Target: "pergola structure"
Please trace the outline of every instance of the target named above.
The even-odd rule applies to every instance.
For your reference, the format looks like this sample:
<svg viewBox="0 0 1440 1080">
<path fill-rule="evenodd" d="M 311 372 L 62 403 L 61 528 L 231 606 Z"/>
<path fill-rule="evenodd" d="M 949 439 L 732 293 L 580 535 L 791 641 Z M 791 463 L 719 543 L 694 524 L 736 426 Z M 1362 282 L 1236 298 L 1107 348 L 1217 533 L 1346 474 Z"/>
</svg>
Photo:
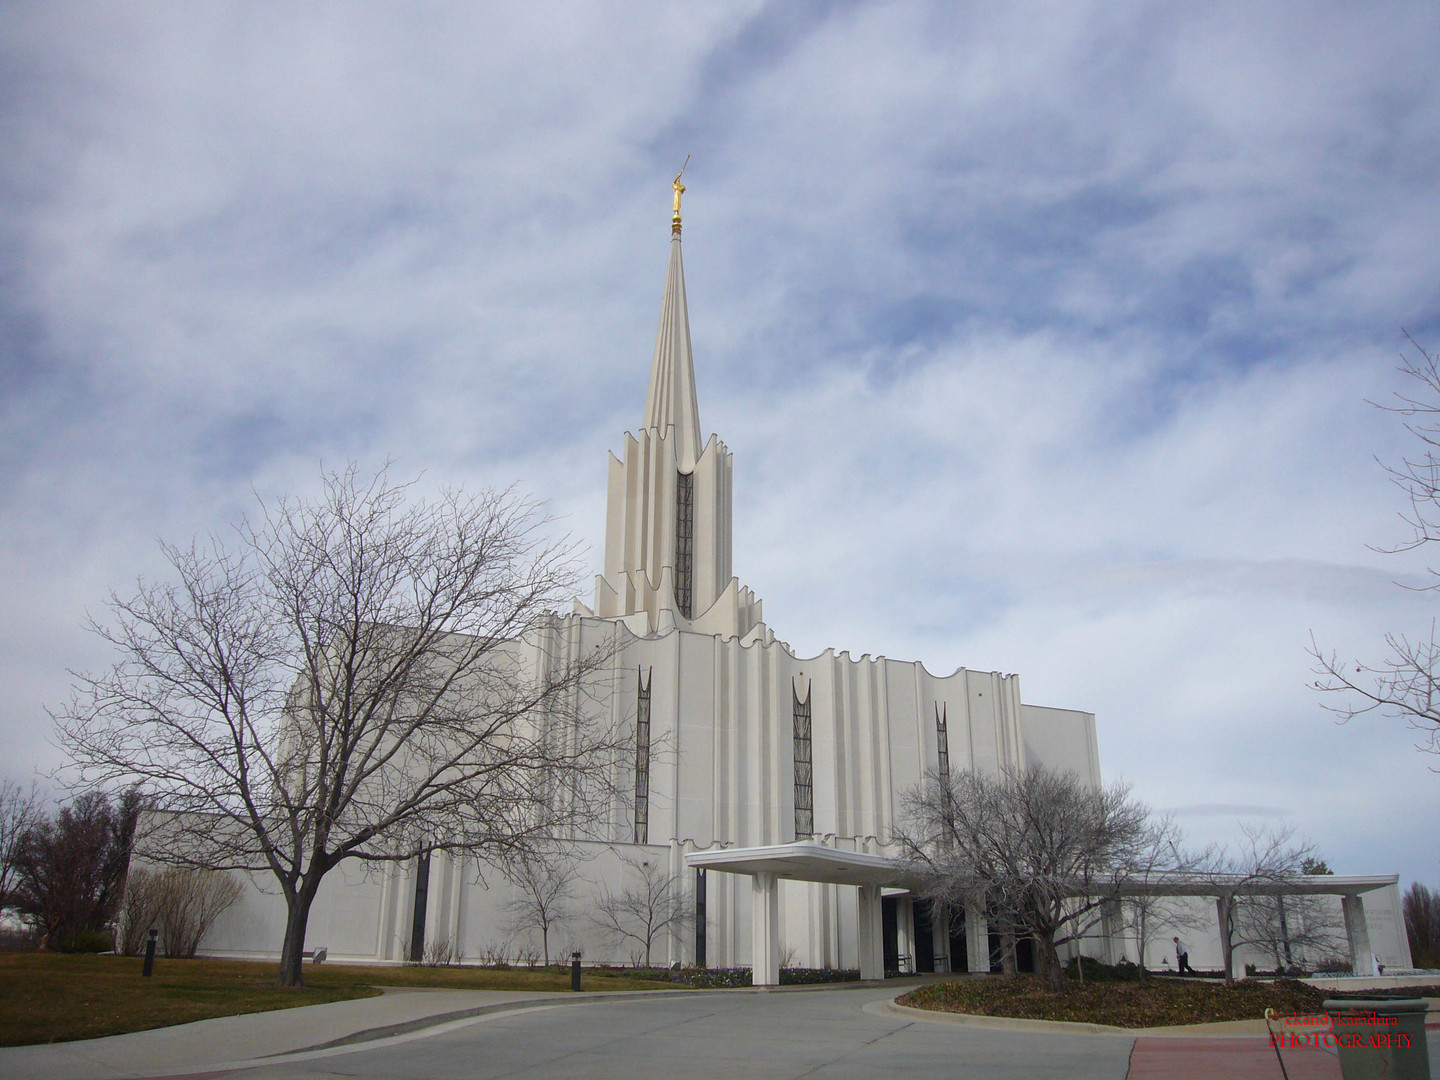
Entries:
<svg viewBox="0 0 1440 1080">
<path fill-rule="evenodd" d="M 918 884 L 906 864 L 884 855 L 844 851 L 808 841 L 788 844 L 691 852 L 684 856 L 688 867 L 750 876 L 752 883 L 752 982 L 759 987 L 779 984 L 779 881 L 783 879 L 858 886 L 859 965 L 862 980 L 884 978 L 881 889 L 915 892 Z M 1255 895 L 1340 895 L 1353 972 L 1358 975 L 1375 975 L 1362 894 L 1397 884 L 1399 875 L 1292 875 L 1262 878 L 1239 875 L 1201 875 L 1178 873 L 1157 873 L 1117 883 L 1115 898 L 1140 895 L 1214 897 L 1223 943 L 1225 917 L 1233 897 Z M 983 915 L 966 911 L 971 969 L 986 931 Z"/>
<path fill-rule="evenodd" d="M 1278 896 L 1332 895 L 1341 897 L 1343 917 L 1353 974 L 1374 976 L 1376 972 L 1362 895 L 1398 883 L 1398 875 L 1310 875 L 1304 874 L 1253 876 L 1233 874 L 1199 875 L 1175 872 L 1162 872 L 1120 883 L 1116 890 L 1117 896 L 1193 896 L 1214 898 L 1222 946 L 1228 940 L 1225 930 L 1227 912 L 1234 897 L 1263 895 Z M 1225 960 L 1228 965 L 1232 959 L 1226 954 Z"/>
</svg>

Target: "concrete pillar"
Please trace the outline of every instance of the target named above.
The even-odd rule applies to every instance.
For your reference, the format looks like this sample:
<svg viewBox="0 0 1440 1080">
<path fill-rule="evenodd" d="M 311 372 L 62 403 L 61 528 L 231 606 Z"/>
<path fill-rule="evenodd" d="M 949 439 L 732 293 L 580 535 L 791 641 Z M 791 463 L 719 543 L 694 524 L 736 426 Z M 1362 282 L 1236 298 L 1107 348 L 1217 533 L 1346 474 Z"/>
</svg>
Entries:
<svg viewBox="0 0 1440 1080">
<path fill-rule="evenodd" d="M 760 872 L 752 876 L 752 984 L 756 986 L 779 986 L 779 966 L 780 962 L 778 882 L 774 873 Z"/>
<path fill-rule="evenodd" d="M 968 904 L 965 910 L 966 926 L 966 944 L 967 948 L 966 969 L 971 972 L 988 973 L 990 969 L 990 958 L 988 936 L 988 922 L 981 910 Z"/>
<path fill-rule="evenodd" d="M 1101 932 L 1103 936 L 1103 947 L 1102 954 L 1105 963 L 1112 966 L 1125 956 L 1123 942 L 1119 940 L 1120 925 L 1120 911 L 1118 902 L 1108 900 L 1101 903 Z"/>
<path fill-rule="evenodd" d="M 399 882 L 400 866 L 394 862 L 383 863 L 379 926 L 376 945 L 376 958 L 383 960 L 397 959 L 395 933 L 396 907 L 399 895 Z"/>
<path fill-rule="evenodd" d="M 1376 972 L 1362 897 L 1358 895 L 1347 895 L 1342 897 L 1342 910 L 1347 938 L 1351 954 L 1352 971 L 1355 975 L 1374 976 Z"/>
<path fill-rule="evenodd" d="M 884 980 L 883 924 L 880 886 L 861 885 L 858 889 L 858 931 L 860 974 L 861 980 Z"/>
<path fill-rule="evenodd" d="M 949 922 L 950 914 L 948 909 L 942 908 L 933 916 L 931 929 L 933 954 L 935 959 L 935 972 L 940 973 L 947 973 L 954 970 L 950 954 Z"/>
<path fill-rule="evenodd" d="M 453 920 L 453 943 L 455 948 L 457 961 L 463 956 L 468 945 L 467 934 L 469 907 L 469 877 L 467 872 L 468 856 L 455 856 Z"/>
</svg>

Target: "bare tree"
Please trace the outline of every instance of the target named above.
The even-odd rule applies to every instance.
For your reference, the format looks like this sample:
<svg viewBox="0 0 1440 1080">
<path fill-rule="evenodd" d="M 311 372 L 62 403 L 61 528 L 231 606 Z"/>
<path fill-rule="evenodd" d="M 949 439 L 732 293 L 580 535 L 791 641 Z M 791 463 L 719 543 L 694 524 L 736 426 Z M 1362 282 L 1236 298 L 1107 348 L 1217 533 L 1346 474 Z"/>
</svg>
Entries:
<svg viewBox="0 0 1440 1080">
<path fill-rule="evenodd" d="M 120 955 L 136 956 L 144 951 L 150 927 L 159 928 L 160 914 L 164 899 L 163 871 L 145 867 L 132 867 L 127 875 L 123 905 L 116 922 L 115 951 Z"/>
<path fill-rule="evenodd" d="M 1440 639 L 1434 619 L 1428 631 L 1419 637 L 1394 632 L 1385 636 L 1388 656 L 1376 663 L 1343 659 L 1334 651 L 1323 651 L 1312 635 L 1310 651 L 1315 661 L 1313 688 L 1334 699 L 1325 707 L 1345 721 L 1372 712 L 1405 719 L 1424 736 L 1418 748 L 1440 754 Z M 1400 514 L 1410 535 L 1393 547 L 1378 549 L 1394 553 L 1416 549 L 1440 539 L 1440 356 L 1426 351 L 1407 333 L 1410 350 L 1402 353 L 1401 371 L 1418 385 L 1412 396 L 1396 392 L 1395 402 L 1377 406 L 1405 418 L 1405 428 L 1418 440 L 1419 448 L 1396 465 L 1385 465 L 1393 483 L 1405 493 L 1410 509 Z M 1429 567 L 1431 582 L 1420 590 L 1440 590 L 1440 569 Z"/>
<path fill-rule="evenodd" d="M 160 808 L 145 839 L 147 856 L 169 864 L 273 874 L 288 908 L 278 978 L 280 985 L 299 985 L 309 910 L 325 875 L 344 860 L 405 861 L 439 850 L 508 858 L 552 834 L 582 828 L 603 799 L 603 772 L 619 743 L 584 698 L 608 660 L 603 647 L 583 656 L 552 612 L 571 595 L 577 569 L 570 547 L 545 538 L 547 522 L 513 492 L 444 492 L 436 502 L 407 501 L 409 484 L 392 484 L 385 471 L 364 479 L 353 468 L 323 476 L 323 493 L 313 502 L 291 497 L 262 505 L 258 522 L 241 521 L 231 540 L 164 548 L 175 580 L 141 583 L 133 598 L 111 597 L 112 625 L 91 627 L 119 653 L 112 669 L 79 675 L 73 702 L 56 720 L 84 781 L 141 778 Z"/>
<path fill-rule="evenodd" d="M 172 958 L 192 958 L 216 919 L 239 899 L 243 892 L 242 884 L 232 875 L 224 872 L 181 867 L 158 869 L 141 867 L 132 869 L 127 878 L 123 906 L 116 923 L 115 950 L 123 955 L 137 955 L 145 948 L 149 929 L 156 928 L 163 955 Z"/>
<path fill-rule="evenodd" d="M 607 887 L 596 905 L 592 920 L 600 931 L 615 944 L 629 942 L 634 946 L 637 957 L 642 955 L 645 966 L 650 967 L 653 944 L 664 934 L 683 931 L 692 924 L 693 917 L 685 900 L 682 881 L 653 859 L 640 860 L 625 855 L 621 860 L 630 870 L 633 883 L 617 894 Z"/>
<path fill-rule="evenodd" d="M 85 936 L 102 934 L 109 928 L 121 902 L 134 832 L 142 804 L 138 789 L 130 787 L 113 801 L 102 791 L 81 793 L 51 817 L 39 814 L 22 837 L 16 859 L 16 884 L 11 895 L 15 907 L 52 948 L 68 949 L 80 945 Z"/>
<path fill-rule="evenodd" d="M 1432 968 L 1440 965 L 1440 895 L 1419 882 L 1413 882 L 1402 898 L 1402 910 L 1414 966 L 1418 968 Z"/>
<path fill-rule="evenodd" d="M 17 863 L 24 839 L 41 814 L 40 802 L 33 785 L 27 790 L 7 778 L 0 781 L 0 912 L 10 905 L 11 891 L 15 884 Z"/>
<path fill-rule="evenodd" d="M 1135 848 L 1131 864 L 1135 878 L 1143 882 L 1169 875 L 1190 873 L 1213 855 L 1213 849 L 1192 853 L 1182 847 L 1184 836 L 1170 813 L 1146 824 L 1142 838 Z M 1145 960 L 1148 944 L 1156 927 L 1199 929 L 1202 921 L 1182 897 L 1148 892 L 1132 892 L 1120 901 L 1121 923 L 1134 934 L 1142 977 L 1148 973 Z"/>
<path fill-rule="evenodd" d="M 1056 989 L 1063 978 L 1056 947 L 1079 938 L 1099 919 L 1102 905 L 1117 901 L 1123 884 L 1135 874 L 1135 855 L 1143 840 L 1149 810 L 1131 799 L 1126 785 L 1092 788 L 1073 773 L 1036 768 L 994 776 L 970 770 L 946 777 L 935 771 L 927 772 L 924 783 L 904 796 L 905 824 L 896 836 L 906 860 L 923 885 L 923 894 L 936 907 L 982 906 L 1005 926 L 1035 937 L 1037 970 Z"/>
<path fill-rule="evenodd" d="M 1234 854 L 1219 848 L 1197 872 L 1217 894 L 1216 911 L 1226 982 L 1234 982 L 1233 957 L 1235 948 L 1247 945 L 1270 954 L 1278 969 L 1290 966 L 1297 951 L 1330 952 L 1344 942 L 1343 931 L 1316 897 L 1286 895 L 1286 886 L 1305 876 L 1301 866 L 1315 855 L 1314 844 L 1295 841 L 1293 825 L 1277 829 L 1241 824 L 1244 842 Z"/>
<path fill-rule="evenodd" d="M 504 929 L 508 934 L 517 935 L 533 929 L 540 931 L 544 966 L 550 965 L 549 937 L 552 930 L 568 922 L 573 914 L 572 905 L 579 876 L 575 863 L 562 852 L 536 850 L 520 854 L 504 868 L 505 875 L 517 891 L 506 905 L 507 919 Z"/>
<path fill-rule="evenodd" d="M 167 958 L 194 958 L 201 942 L 219 916 L 239 899 L 243 890 L 241 883 L 231 874 L 221 871 L 179 867 L 170 867 L 162 875 L 162 903 L 159 913 L 159 925 Z"/>
</svg>

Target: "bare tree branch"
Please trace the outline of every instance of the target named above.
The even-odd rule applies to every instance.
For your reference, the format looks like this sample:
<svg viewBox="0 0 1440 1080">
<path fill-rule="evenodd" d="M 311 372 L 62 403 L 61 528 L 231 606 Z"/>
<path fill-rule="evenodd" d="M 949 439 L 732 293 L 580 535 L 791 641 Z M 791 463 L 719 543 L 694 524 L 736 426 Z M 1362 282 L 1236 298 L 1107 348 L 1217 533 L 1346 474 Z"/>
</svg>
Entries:
<svg viewBox="0 0 1440 1080">
<path fill-rule="evenodd" d="M 621 860 L 630 870 L 633 883 L 617 894 L 606 886 L 591 918 L 600 931 L 615 943 L 632 942 L 643 955 L 645 967 L 651 966 L 652 946 L 665 934 L 682 931 L 692 923 L 693 917 L 685 901 L 682 882 L 655 859 L 643 860 L 624 855 Z"/>
<path fill-rule="evenodd" d="M 1183 848 L 1184 836 L 1170 813 L 1147 823 L 1143 836 L 1135 850 L 1132 864 L 1135 877 L 1141 881 L 1151 880 L 1159 875 L 1192 873 L 1212 859 L 1215 849 L 1211 847 L 1197 853 Z M 1134 933 L 1142 977 L 1146 972 L 1146 954 L 1152 931 L 1159 925 L 1175 928 L 1198 929 L 1209 923 L 1195 914 L 1182 897 L 1139 891 L 1127 894 L 1121 902 L 1122 923 Z"/>
<path fill-rule="evenodd" d="M 1378 663 L 1341 659 L 1333 650 L 1323 651 L 1312 635 L 1309 651 L 1314 660 L 1312 688 L 1328 697 L 1323 706 L 1337 715 L 1342 723 L 1371 712 L 1403 719 L 1424 734 L 1416 749 L 1440 754 L 1440 642 L 1433 619 L 1427 635 L 1414 639 L 1400 632 L 1386 635 L 1387 657 Z M 1420 386 L 1413 396 L 1396 392 L 1395 403 L 1370 403 L 1406 418 L 1405 427 L 1419 443 L 1419 451 L 1394 465 L 1382 463 L 1393 483 L 1405 493 L 1410 508 L 1400 515 L 1410 534 L 1393 547 L 1376 549 L 1393 553 L 1412 550 L 1440 539 L 1440 358 L 1424 349 L 1406 332 L 1410 350 L 1402 353 L 1401 371 Z M 1430 583 L 1423 590 L 1440 589 L 1440 570 L 1429 567 Z"/>
<path fill-rule="evenodd" d="M 505 876 L 516 889 L 516 894 L 506 905 L 507 918 L 504 929 L 507 934 L 519 934 L 533 929 L 540 931 L 544 966 L 550 965 L 550 935 L 553 930 L 569 922 L 573 915 L 572 907 L 579 875 L 575 862 L 565 852 L 537 850 L 521 854 L 504 867 Z"/>
<path fill-rule="evenodd" d="M 1100 917 L 1102 905 L 1118 901 L 1121 886 L 1134 875 L 1149 810 L 1130 798 L 1127 786 L 1093 788 L 1073 774 L 1038 768 L 995 776 L 970 770 L 947 777 L 928 771 L 923 784 L 903 797 L 905 823 L 895 837 L 913 873 L 923 882 L 923 894 L 936 909 L 966 907 L 983 910 L 1009 933 L 1033 933 L 1037 944 L 1037 967 L 1054 987 L 1062 976 L 1056 947 L 1081 937 Z"/>
<path fill-rule="evenodd" d="M 0 781 L 0 911 L 11 905 L 11 891 L 14 886 L 23 841 L 41 816 L 41 803 L 33 785 L 27 790 L 7 778 Z"/>
<path fill-rule="evenodd" d="M 1317 897 L 1284 896 L 1282 888 L 1266 889 L 1302 876 L 1305 862 L 1314 855 L 1315 846 L 1307 841 L 1295 841 L 1293 825 L 1274 829 L 1242 823 L 1243 845 L 1234 853 L 1218 847 L 1195 871 L 1197 876 L 1208 881 L 1218 895 L 1216 907 L 1226 982 L 1234 981 L 1233 952 L 1244 944 L 1268 952 L 1280 968 L 1292 966 L 1291 951 L 1332 952 L 1344 946 L 1344 931 L 1324 909 Z"/>
<path fill-rule="evenodd" d="M 446 490 L 436 502 L 407 501 L 410 485 L 391 483 L 385 471 L 362 479 L 354 468 L 324 476 L 323 494 L 314 501 L 283 497 L 237 527 L 233 541 L 163 547 L 175 579 L 140 583 L 134 597 L 111 597 L 112 622 L 92 627 L 119 655 L 110 671 L 76 674 L 76 695 L 56 721 L 85 782 L 140 781 L 157 802 L 145 843 L 149 857 L 179 865 L 270 873 L 289 909 L 279 980 L 298 984 L 308 909 L 324 876 L 345 858 L 401 862 L 438 849 L 510 858 L 553 836 L 581 836 L 609 800 L 603 772 L 623 743 L 589 705 L 610 655 L 605 647 L 582 654 L 576 629 L 553 614 L 573 594 L 578 564 L 569 545 L 549 539 L 537 507 L 507 490 L 472 495 Z"/>
</svg>

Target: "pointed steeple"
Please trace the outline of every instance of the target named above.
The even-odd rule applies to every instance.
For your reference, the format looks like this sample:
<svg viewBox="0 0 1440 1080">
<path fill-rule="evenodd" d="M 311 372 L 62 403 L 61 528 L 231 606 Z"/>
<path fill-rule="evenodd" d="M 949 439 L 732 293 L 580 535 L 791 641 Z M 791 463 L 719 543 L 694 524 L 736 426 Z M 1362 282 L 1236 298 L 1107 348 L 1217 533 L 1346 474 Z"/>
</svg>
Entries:
<svg viewBox="0 0 1440 1080">
<path fill-rule="evenodd" d="M 656 428 L 663 435 L 667 427 L 674 425 L 681 471 L 692 471 L 701 451 L 701 438 L 679 231 L 672 235 L 670 255 L 642 428 Z"/>
<path fill-rule="evenodd" d="M 623 457 L 610 456 L 604 571 L 597 579 L 593 610 L 576 601 L 576 613 L 621 621 L 634 634 L 645 636 L 678 630 L 752 641 L 774 641 L 773 634 L 763 622 L 761 601 L 732 574 L 732 456 L 717 435 L 702 447 L 681 249 L 680 201 L 685 186 L 675 177 L 671 250 L 643 422 L 637 433 L 625 435 Z"/>
</svg>

